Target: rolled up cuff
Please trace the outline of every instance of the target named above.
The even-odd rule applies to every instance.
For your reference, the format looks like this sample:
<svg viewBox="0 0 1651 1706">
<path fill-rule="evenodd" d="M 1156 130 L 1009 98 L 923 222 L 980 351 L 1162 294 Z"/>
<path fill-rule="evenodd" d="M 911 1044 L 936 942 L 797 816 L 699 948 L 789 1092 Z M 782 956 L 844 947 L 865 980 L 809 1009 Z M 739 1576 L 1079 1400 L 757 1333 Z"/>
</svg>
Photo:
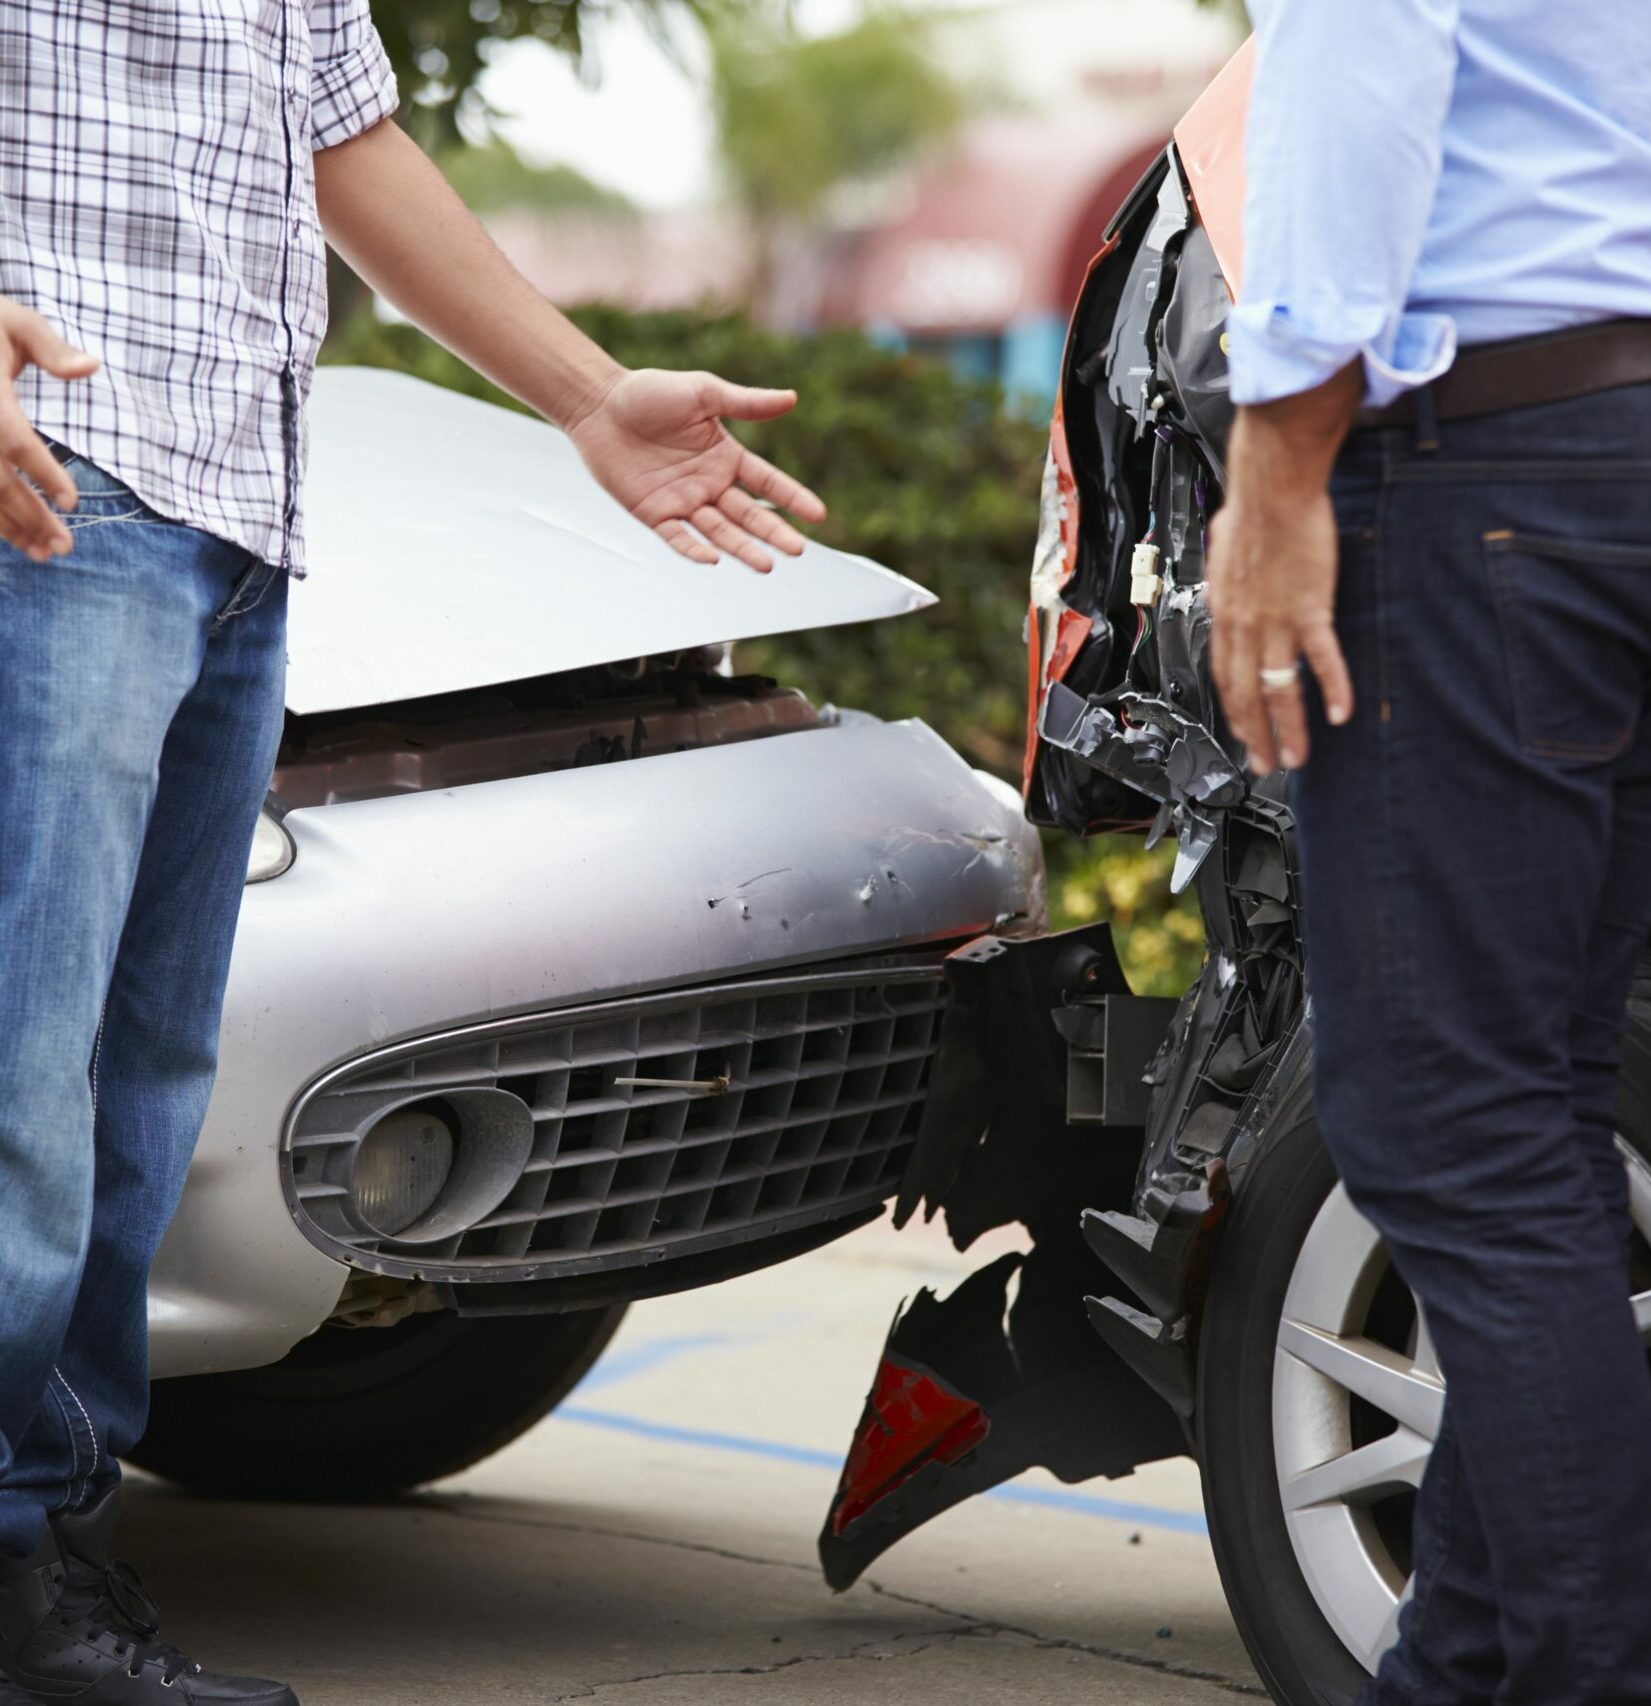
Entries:
<svg viewBox="0 0 1651 1706">
<path fill-rule="evenodd" d="M 350 140 L 397 111 L 398 86 L 388 55 L 376 30 L 369 28 L 365 36 L 344 52 L 316 66 L 312 82 L 311 147 L 315 153 Z"/>
<path fill-rule="evenodd" d="M 1435 381 L 1450 369 L 1457 351 L 1456 323 L 1447 315 L 1408 311 L 1392 322 L 1380 308 L 1350 308 L 1336 315 L 1306 316 L 1279 302 L 1244 303 L 1232 309 L 1227 325 L 1233 401 L 1241 406 L 1261 405 L 1318 388 L 1357 359 L 1363 362 L 1366 382 L 1365 403 L 1382 408 L 1404 393 Z"/>
</svg>

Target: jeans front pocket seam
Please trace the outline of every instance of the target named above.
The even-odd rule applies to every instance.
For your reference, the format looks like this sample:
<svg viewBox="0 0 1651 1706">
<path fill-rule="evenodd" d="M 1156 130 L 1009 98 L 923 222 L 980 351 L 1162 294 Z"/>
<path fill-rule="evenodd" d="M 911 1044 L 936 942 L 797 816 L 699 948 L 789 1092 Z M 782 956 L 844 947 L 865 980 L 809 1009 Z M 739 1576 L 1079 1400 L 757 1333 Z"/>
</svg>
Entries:
<svg viewBox="0 0 1651 1706">
<path fill-rule="evenodd" d="M 85 513 L 79 510 L 62 515 L 61 520 L 71 533 L 85 530 L 92 527 L 114 523 L 130 525 L 151 525 L 164 519 L 156 515 L 147 513 L 140 501 L 132 509 L 109 515 Z"/>
<path fill-rule="evenodd" d="M 235 586 L 228 601 L 213 620 L 210 631 L 215 636 L 229 620 L 248 614 L 256 609 L 268 592 L 279 569 L 277 565 L 255 559 L 243 574 Z"/>
<path fill-rule="evenodd" d="M 1572 742 L 1541 734 L 1537 728 L 1525 649 L 1518 637 L 1518 618 L 1508 572 L 1519 553 L 1551 556 L 1562 560 L 1604 562 L 1634 567 L 1641 556 L 1651 572 L 1651 550 L 1641 551 L 1636 547 L 1591 546 L 1583 542 L 1547 539 L 1510 532 L 1493 532 L 1481 536 L 1487 579 L 1490 586 L 1499 638 L 1506 666 L 1520 747 L 1529 757 L 1572 763 L 1608 763 L 1620 756 L 1634 736 L 1637 724 L 1632 716 L 1607 742 Z"/>
</svg>

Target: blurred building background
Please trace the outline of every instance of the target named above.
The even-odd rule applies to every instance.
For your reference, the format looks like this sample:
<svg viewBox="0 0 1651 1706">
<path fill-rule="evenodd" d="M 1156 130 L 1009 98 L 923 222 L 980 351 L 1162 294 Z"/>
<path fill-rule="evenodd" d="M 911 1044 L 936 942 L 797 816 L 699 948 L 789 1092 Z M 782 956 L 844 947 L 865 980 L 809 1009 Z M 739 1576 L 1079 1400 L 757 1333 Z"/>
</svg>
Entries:
<svg viewBox="0 0 1651 1706">
<path fill-rule="evenodd" d="M 750 42 L 761 27 L 744 18 L 709 37 L 662 46 L 635 22 L 615 18 L 594 89 L 539 44 L 514 44 L 500 53 L 479 86 L 500 111 L 497 128 L 525 165 L 575 170 L 611 199 L 535 197 L 531 170 L 482 197 L 499 242 L 552 299 L 571 305 L 599 301 L 649 309 L 736 305 L 776 328 L 857 325 L 887 343 L 942 354 L 960 374 L 1000 381 L 1010 394 L 1043 404 L 1052 394 L 1068 311 L 1107 221 L 1181 114 L 1236 44 L 1231 18 L 1188 0 L 999 0 L 889 15 L 833 5 L 802 8 L 800 38 Z M 753 106 L 776 80 L 793 99 L 767 123 L 769 206 L 754 208 L 737 105 Z M 857 159 L 868 88 L 898 109 Z M 605 147 L 579 123 L 604 107 L 592 129 L 607 133 L 623 108 L 631 131 Z M 842 124 L 798 108 L 835 99 Z M 836 148 L 846 159 L 812 159 L 800 174 L 798 156 Z M 903 133 L 898 108 L 902 76 L 910 92 Z M 637 144 L 654 162 L 637 172 Z M 831 27 L 808 31 L 808 14 Z"/>
</svg>

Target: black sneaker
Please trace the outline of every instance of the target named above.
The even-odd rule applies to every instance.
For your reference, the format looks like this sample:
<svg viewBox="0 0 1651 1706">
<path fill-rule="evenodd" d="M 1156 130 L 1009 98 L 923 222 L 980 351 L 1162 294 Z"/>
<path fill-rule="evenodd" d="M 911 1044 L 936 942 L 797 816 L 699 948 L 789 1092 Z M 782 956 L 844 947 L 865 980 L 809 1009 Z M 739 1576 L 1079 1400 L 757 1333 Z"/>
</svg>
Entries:
<svg viewBox="0 0 1651 1706">
<path fill-rule="evenodd" d="M 38 1697 L 26 1693 L 0 1676 L 0 1706 L 36 1706 Z"/>
<path fill-rule="evenodd" d="M 0 1706 L 12 1701 L 71 1700 L 78 1706 L 299 1706 L 295 1694 L 281 1683 L 209 1673 L 158 1636 L 159 1614 L 133 1568 L 112 1558 L 113 1536 L 121 1515 L 118 1483 L 87 1510 L 55 1516 L 36 1556 L 20 1563 L 0 1560 L 0 1669 L 25 1693 L 0 1696 Z"/>
</svg>

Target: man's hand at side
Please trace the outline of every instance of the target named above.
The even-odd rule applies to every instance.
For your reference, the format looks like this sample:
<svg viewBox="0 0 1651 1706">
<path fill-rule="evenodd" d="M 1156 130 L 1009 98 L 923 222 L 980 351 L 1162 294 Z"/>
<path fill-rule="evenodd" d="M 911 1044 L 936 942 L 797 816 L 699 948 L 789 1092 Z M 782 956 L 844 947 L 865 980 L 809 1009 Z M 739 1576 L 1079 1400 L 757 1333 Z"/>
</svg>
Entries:
<svg viewBox="0 0 1651 1706">
<path fill-rule="evenodd" d="M 72 550 L 71 533 L 41 498 L 41 491 L 62 511 L 72 511 L 78 500 L 77 486 L 24 417 L 12 384 L 29 364 L 64 380 L 88 377 L 98 366 L 98 359 L 65 343 L 38 314 L 8 299 L 0 297 L 0 537 L 39 563 Z"/>
<path fill-rule="evenodd" d="M 741 446 L 722 425 L 724 418 L 758 420 L 783 414 L 797 402 L 790 391 L 751 390 L 703 373 L 627 372 L 573 326 L 511 264 L 417 145 L 390 120 L 315 155 L 318 203 L 328 239 L 359 275 L 441 344 L 569 433 L 593 473 L 609 492 L 686 557 L 712 563 L 725 551 L 761 573 L 773 567 L 770 548 L 793 555 L 803 550 L 802 536 L 763 502 L 783 505 L 807 523 L 824 519 L 825 507 L 814 494 Z"/>
<path fill-rule="evenodd" d="M 1207 594 L 1213 623 L 1212 666 L 1228 722 L 1249 751 L 1251 767 L 1258 775 L 1305 764 L 1310 748 L 1299 677 L 1283 678 L 1304 660 L 1318 680 L 1331 723 L 1342 724 L 1353 714 L 1353 688 L 1333 626 L 1338 534 L 1327 486 L 1332 466 L 1357 410 L 1362 390 L 1362 364 L 1354 364 L 1314 391 L 1238 412 L 1229 447 L 1226 502 L 1212 525 Z M 1276 673 L 1277 686 L 1264 683 L 1262 672 Z"/>
</svg>

